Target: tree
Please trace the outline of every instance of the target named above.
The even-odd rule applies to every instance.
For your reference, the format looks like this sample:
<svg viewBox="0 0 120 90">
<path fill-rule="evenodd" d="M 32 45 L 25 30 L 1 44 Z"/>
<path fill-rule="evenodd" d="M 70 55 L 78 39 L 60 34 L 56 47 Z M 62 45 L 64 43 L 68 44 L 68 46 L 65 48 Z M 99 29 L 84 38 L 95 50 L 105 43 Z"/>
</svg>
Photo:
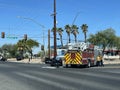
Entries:
<svg viewBox="0 0 120 90">
<path fill-rule="evenodd" d="M 91 34 L 87 40 L 88 41 L 93 44 L 96 45 L 98 45 L 97 39 L 98 41 L 96 33 L 95 35 L 93 34 Z"/>
<path fill-rule="evenodd" d="M 115 47 L 116 47 L 119 52 L 120 49 L 120 37 L 116 37 L 115 43 Z M 120 60 L 120 51 L 119 53 L 118 51 L 119 57 Z"/>
<path fill-rule="evenodd" d="M 29 48 L 38 47 L 39 47 L 39 43 L 37 41 L 30 39 L 29 38 L 26 42 L 26 46 L 27 44 Z"/>
<path fill-rule="evenodd" d="M 23 40 L 19 40 L 17 43 L 17 45 L 21 55 L 23 56 L 23 53 L 26 52 L 30 53 L 31 55 L 31 59 L 32 57 L 32 48 L 35 47 L 39 47 L 39 43 L 37 41 L 30 39 L 26 40 L 22 39 Z"/>
<path fill-rule="evenodd" d="M 52 33 L 53 31 L 53 37 L 54 35 L 54 26 L 51 30 Z"/>
<path fill-rule="evenodd" d="M 58 33 L 60 37 L 61 45 L 63 48 L 63 42 L 62 35 L 64 30 L 61 28 L 56 28 L 56 32 Z M 53 33 L 54 33 L 54 26 L 51 30 Z M 54 34 L 53 34 L 53 35 L 54 35 Z"/>
<path fill-rule="evenodd" d="M 91 34 L 89 38 L 90 39 L 87 39 L 89 42 L 95 45 L 102 47 L 103 51 L 104 51 L 106 47 L 112 47 L 116 45 L 114 45 L 115 41 L 115 36 L 116 38 L 115 32 L 112 28 L 108 28 L 108 29 L 101 31 L 97 32 L 95 35 Z"/>
<path fill-rule="evenodd" d="M 68 35 L 69 43 L 71 42 L 70 36 L 71 32 L 71 28 L 70 25 L 66 25 L 65 28 L 67 35 Z"/>
<path fill-rule="evenodd" d="M 118 49 L 116 50 L 120 50 L 120 37 L 116 37 L 115 42 L 115 47 Z"/>
<path fill-rule="evenodd" d="M 5 44 L 1 47 L 0 51 L 4 56 L 8 57 L 12 58 L 10 57 L 15 57 L 17 48 L 15 44 Z M 8 54 L 8 55 L 7 56 L 7 54 Z"/>
<path fill-rule="evenodd" d="M 71 29 L 72 28 L 71 34 L 72 33 L 73 34 L 75 38 L 75 42 L 77 42 L 77 34 L 79 34 L 78 29 L 79 29 L 76 25 L 72 25 Z"/>
<path fill-rule="evenodd" d="M 63 42 L 62 35 L 64 30 L 61 28 L 57 28 L 57 31 L 60 37 L 60 39 L 62 47 L 63 47 Z"/>
<path fill-rule="evenodd" d="M 86 34 L 88 30 L 87 31 L 88 27 L 87 24 L 82 24 L 81 28 L 84 34 L 85 42 L 86 44 L 86 40 L 87 36 Z"/>
</svg>

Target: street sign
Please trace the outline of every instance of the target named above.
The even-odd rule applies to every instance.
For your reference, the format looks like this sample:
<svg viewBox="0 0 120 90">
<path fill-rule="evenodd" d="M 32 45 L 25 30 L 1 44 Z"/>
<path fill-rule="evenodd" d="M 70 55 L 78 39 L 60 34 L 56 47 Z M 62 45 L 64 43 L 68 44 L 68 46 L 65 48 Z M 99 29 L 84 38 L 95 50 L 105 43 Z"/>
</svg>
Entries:
<svg viewBox="0 0 120 90">
<path fill-rule="evenodd" d="M 55 47 L 59 48 L 62 48 L 62 45 L 58 45 Z M 49 47 L 53 49 L 54 49 L 54 46 Z"/>
<path fill-rule="evenodd" d="M 18 39 L 18 37 L 14 36 L 8 36 L 5 38 L 12 39 Z"/>
</svg>

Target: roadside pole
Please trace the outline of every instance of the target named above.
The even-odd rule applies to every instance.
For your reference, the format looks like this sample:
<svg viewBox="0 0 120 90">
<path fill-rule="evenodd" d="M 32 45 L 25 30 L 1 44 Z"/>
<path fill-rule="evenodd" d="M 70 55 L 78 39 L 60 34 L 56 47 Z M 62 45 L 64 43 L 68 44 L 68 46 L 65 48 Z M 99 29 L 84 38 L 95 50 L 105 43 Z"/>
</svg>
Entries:
<svg viewBox="0 0 120 90">
<path fill-rule="evenodd" d="M 48 30 L 48 57 L 50 60 L 50 30 Z"/>
</svg>

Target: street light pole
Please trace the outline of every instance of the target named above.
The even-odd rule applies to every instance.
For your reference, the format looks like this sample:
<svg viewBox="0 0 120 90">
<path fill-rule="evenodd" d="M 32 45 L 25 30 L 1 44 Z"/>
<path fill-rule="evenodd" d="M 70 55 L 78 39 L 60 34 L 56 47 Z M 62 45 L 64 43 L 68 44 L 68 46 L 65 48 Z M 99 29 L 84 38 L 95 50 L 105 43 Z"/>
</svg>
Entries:
<svg viewBox="0 0 120 90">
<path fill-rule="evenodd" d="M 56 45 L 57 45 L 56 38 L 56 0 L 54 0 L 54 58 L 55 58 L 57 54 L 57 50 Z"/>
<path fill-rule="evenodd" d="M 18 16 L 18 18 L 22 18 L 28 20 L 29 20 L 37 24 L 43 28 L 45 28 L 45 26 L 39 23 L 35 20 L 31 18 L 24 17 L 20 16 Z"/>
<path fill-rule="evenodd" d="M 35 19 L 25 17 L 19 16 L 17 17 L 20 18 L 32 21 L 33 22 L 41 27 L 42 27 L 43 31 L 43 44 L 45 48 L 45 44 L 44 35 L 45 26 L 41 24 L 34 20 Z M 45 57 L 45 50 L 43 50 L 44 55 Z"/>
<path fill-rule="evenodd" d="M 45 48 L 45 44 L 44 35 L 45 26 L 41 24 L 34 20 L 35 19 L 23 17 L 23 19 L 27 19 L 34 22 L 35 23 L 41 27 L 42 27 L 43 31 L 43 44 Z M 44 54 L 45 56 L 45 51 Z"/>
</svg>

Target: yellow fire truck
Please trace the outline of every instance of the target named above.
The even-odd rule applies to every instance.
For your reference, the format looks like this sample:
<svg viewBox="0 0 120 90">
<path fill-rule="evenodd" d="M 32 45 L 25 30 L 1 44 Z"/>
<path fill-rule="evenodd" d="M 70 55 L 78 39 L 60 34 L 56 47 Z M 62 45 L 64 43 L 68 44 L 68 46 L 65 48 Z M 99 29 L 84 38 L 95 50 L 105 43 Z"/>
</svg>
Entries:
<svg viewBox="0 0 120 90">
<path fill-rule="evenodd" d="M 83 42 L 79 42 L 81 43 L 73 43 L 75 44 L 71 43 L 73 44 L 69 43 L 68 45 L 68 49 L 64 56 L 63 65 L 65 67 L 76 66 L 74 65 L 79 66 L 88 66 L 86 67 L 94 66 L 96 60 L 95 59 L 98 54 L 98 50 L 97 49 L 97 53 L 94 47 L 94 45 L 85 43 Z"/>
</svg>

